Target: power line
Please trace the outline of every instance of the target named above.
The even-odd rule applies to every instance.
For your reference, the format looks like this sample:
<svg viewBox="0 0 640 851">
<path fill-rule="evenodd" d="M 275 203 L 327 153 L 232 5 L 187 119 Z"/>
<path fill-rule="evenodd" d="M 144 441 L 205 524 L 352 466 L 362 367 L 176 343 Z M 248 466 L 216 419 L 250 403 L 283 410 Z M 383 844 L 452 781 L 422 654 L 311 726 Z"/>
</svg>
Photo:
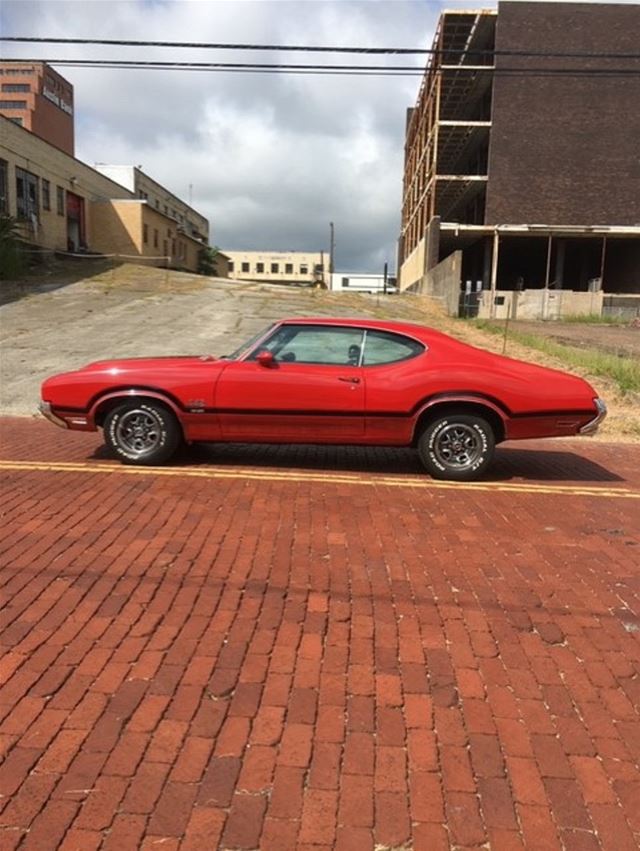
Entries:
<svg viewBox="0 0 640 851">
<path fill-rule="evenodd" d="M 44 62 L 56 66 L 126 70 L 187 71 L 274 74 L 298 74 L 352 76 L 423 77 L 424 69 L 413 66 L 360 65 L 324 65 L 302 64 L 188 62 L 156 60 L 58 59 L 21 59 L 25 63 Z M 441 69 L 435 68 L 436 73 L 440 72 L 480 74 L 485 73 L 495 76 L 566 77 L 629 77 L 640 76 L 640 69 L 620 68 L 551 67 L 541 68 L 474 66 L 456 65 Z"/>
<path fill-rule="evenodd" d="M 142 40 L 61 38 L 10 36 L 0 36 L 0 41 L 15 43 L 48 43 L 53 44 L 125 46 L 228 50 L 338 53 L 360 54 L 417 55 L 519 56 L 524 57 L 601 59 L 640 59 L 640 52 L 626 53 L 600 52 L 541 51 L 521 50 L 498 50 L 490 49 L 480 50 L 421 48 L 298 45 L 191 42 L 152 41 Z"/>
</svg>

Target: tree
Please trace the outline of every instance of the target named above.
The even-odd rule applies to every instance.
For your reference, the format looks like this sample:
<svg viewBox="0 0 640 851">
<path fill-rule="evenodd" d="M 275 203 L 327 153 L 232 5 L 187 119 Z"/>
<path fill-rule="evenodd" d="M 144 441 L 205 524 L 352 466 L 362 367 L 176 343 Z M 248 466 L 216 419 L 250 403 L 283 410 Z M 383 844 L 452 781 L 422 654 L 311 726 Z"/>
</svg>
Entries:
<svg viewBox="0 0 640 851">
<path fill-rule="evenodd" d="M 0 215 L 0 280 L 9 280 L 17 278 L 23 273 L 26 265 L 25 259 L 17 233 L 15 220 L 11 217 L 6 215 Z"/>
<path fill-rule="evenodd" d="M 220 251 L 219 247 L 215 246 L 208 246 L 201 248 L 198 254 L 198 273 L 204 275 L 213 276 L 217 276 L 217 267 L 216 258 Z"/>
</svg>

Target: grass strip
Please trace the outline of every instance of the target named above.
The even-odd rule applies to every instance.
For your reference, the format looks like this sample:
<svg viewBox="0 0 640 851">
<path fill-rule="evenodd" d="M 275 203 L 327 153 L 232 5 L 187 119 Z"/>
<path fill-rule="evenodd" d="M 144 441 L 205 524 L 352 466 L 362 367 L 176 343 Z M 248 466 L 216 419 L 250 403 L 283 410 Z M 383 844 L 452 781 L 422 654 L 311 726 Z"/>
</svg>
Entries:
<svg viewBox="0 0 640 851">
<path fill-rule="evenodd" d="M 628 356 L 612 354 L 591 349 L 583 349 L 558 343 L 545 337 L 515 329 L 511 326 L 508 330 L 507 339 L 557 358 L 568 366 L 584 370 L 591 374 L 607 377 L 615 381 L 622 392 L 640 392 L 640 362 Z M 484 319 L 471 320 L 475 327 L 496 335 L 504 335 L 504 324 Z"/>
</svg>

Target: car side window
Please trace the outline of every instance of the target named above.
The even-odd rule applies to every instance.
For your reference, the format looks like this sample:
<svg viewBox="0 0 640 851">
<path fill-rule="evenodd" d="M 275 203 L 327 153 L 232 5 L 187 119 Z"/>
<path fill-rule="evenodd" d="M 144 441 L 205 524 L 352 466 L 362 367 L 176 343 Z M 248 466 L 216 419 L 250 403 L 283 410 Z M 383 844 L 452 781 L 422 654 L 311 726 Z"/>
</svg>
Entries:
<svg viewBox="0 0 640 851">
<path fill-rule="evenodd" d="M 250 359 L 254 360 L 260 351 L 270 351 L 277 362 L 286 363 L 291 362 L 311 364 L 359 366 L 360 362 L 363 338 L 363 330 L 359 329 L 328 326 L 308 326 L 284 325 L 279 328 L 252 354 Z"/>
<path fill-rule="evenodd" d="M 366 336 L 364 354 L 362 362 L 363 366 L 390 364 L 415 357 L 425 351 L 425 346 L 417 341 L 407 337 L 393 333 L 379 330 L 368 330 Z"/>
</svg>

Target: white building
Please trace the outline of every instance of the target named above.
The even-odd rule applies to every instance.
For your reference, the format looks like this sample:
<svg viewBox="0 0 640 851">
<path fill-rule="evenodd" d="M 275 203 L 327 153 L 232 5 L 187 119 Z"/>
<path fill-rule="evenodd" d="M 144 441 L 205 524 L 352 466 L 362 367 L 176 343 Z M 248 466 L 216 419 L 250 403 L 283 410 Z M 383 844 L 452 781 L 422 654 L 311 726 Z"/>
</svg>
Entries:
<svg viewBox="0 0 640 851">
<path fill-rule="evenodd" d="M 336 291 L 346 291 L 366 293 L 390 293 L 397 292 L 396 277 L 387 276 L 386 289 L 384 275 L 368 274 L 334 273 L 331 276 L 331 290 Z"/>
</svg>

